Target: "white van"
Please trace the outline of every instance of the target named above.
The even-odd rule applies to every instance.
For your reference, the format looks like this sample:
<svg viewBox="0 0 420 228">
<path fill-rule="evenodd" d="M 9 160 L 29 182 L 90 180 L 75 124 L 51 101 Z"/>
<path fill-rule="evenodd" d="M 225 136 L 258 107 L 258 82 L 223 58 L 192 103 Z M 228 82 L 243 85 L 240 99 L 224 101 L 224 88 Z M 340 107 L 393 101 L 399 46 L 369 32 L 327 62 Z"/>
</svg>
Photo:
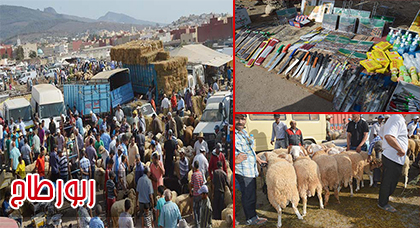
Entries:
<svg viewBox="0 0 420 228">
<path fill-rule="evenodd" d="M 32 109 L 30 104 L 29 101 L 22 97 L 23 98 L 10 99 L 6 100 L 3 104 L 3 116 L 5 120 L 10 120 L 12 117 L 14 121 L 18 121 L 19 118 L 22 118 L 25 124 L 25 129 L 28 129 L 34 126 L 34 124 L 32 120 Z"/>
<path fill-rule="evenodd" d="M 45 121 L 45 126 L 49 126 L 50 121 L 50 117 L 53 117 L 55 124 L 59 128 L 60 116 L 65 113 L 65 107 L 63 95 L 61 91 L 53 85 L 49 84 L 40 84 L 32 87 L 32 91 L 31 104 L 33 113 L 38 113 L 39 118 Z"/>
<path fill-rule="evenodd" d="M 18 81 L 19 81 L 20 85 L 25 84 L 27 83 L 29 79 L 35 79 L 37 75 L 36 71 L 32 71 L 30 72 L 26 72 L 22 74 Z"/>
</svg>

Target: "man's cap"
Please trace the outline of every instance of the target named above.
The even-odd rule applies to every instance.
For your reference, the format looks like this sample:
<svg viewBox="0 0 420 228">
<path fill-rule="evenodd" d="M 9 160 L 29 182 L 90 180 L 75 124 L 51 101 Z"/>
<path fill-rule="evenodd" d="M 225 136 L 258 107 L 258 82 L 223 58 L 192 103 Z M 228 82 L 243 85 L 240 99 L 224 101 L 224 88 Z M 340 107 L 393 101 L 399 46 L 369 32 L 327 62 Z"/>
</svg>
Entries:
<svg viewBox="0 0 420 228">
<path fill-rule="evenodd" d="M 384 116 L 383 115 L 379 115 L 378 118 L 379 119 L 384 119 Z"/>
<path fill-rule="evenodd" d="M 198 191 L 199 194 L 208 193 L 208 189 L 207 185 L 203 185 Z"/>
<path fill-rule="evenodd" d="M 222 148 L 222 147 L 221 143 L 217 143 L 215 147 L 216 150 L 221 150 Z"/>
<path fill-rule="evenodd" d="M 219 130 L 220 128 L 219 124 L 218 126 L 217 124 L 214 128 L 214 130 Z"/>
<path fill-rule="evenodd" d="M 274 114 L 274 118 L 280 118 L 280 114 Z"/>
<path fill-rule="evenodd" d="M 413 117 L 415 118 L 413 119 L 419 119 L 419 116 L 417 115 Z"/>
</svg>

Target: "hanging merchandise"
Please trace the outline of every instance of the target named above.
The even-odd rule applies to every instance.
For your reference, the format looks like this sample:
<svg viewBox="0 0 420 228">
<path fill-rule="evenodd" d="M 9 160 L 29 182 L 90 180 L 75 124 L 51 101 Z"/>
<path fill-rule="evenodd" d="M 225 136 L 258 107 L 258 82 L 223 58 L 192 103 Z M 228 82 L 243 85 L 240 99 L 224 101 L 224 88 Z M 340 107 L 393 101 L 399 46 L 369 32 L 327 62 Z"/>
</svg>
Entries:
<svg viewBox="0 0 420 228">
<path fill-rule="evenodd" d="M 339 15 L 333 14 L 325 14 L 323 18 L 322 24 L 323 28 L 327 29 L 328 30 L 336 30 L 338 26 L 339 19 Z"/>
</svg>

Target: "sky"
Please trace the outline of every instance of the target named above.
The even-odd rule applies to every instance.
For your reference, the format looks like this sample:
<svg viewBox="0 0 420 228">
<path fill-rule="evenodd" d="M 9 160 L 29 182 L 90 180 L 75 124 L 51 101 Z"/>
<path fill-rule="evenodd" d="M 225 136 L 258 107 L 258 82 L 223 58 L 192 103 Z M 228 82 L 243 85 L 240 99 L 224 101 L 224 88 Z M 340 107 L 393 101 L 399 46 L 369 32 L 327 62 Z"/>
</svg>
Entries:
<svg viewBox="0 0 420 228">
<path fill-rule="evenodd" d="M 229 13 L 233 15 L 233 0 L 116 0 L 112 1 L 106 0 L 28 0 L 1 0 L 0 4 L 8 5 L 21 6 L 33 9 L 38 9 L 42 10 L 47 7 L 52 7 L 60 14 L 66 14 L 96 19 L 104 15 L 109 11 L 125 14 L 140 20 L 144 20 L 161 23 L 170 23 L 178 19 L 179 17 L 194 14 L 198 15 L 204 13 Z"/>
</svg>

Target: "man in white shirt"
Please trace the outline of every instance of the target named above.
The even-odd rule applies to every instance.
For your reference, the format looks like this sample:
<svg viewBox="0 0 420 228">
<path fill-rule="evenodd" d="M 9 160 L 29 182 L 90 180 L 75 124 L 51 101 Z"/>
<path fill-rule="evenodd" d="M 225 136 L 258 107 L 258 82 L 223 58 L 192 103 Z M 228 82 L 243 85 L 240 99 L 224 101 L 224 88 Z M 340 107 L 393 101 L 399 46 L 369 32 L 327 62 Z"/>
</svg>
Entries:
<svg viewBox="0 0 420 228">
<path fill-rule="evenodd" d="M 163 96 L 164 97 L 161 103 L 161 108 L 164 115 L 165 117 L 169 111 L 169 110 L 171 106 L 171 104 L 169 100 L 166 95 L 165 93 Z"/>
<path fill-rule="evenodd" d="M 91 117 L 91 119 L 93 126 L 96 126 L 98 119 L 95 113 L 92 112 L 94 111 L 90 111 Z"/>
<path fill-rule="evenodd" d="M 218 92 L 219 91 L 219 87 L 217 83 L 217 81 L 215 81 L 212 87 L 213 91 L 214 92 Z"/>
<path fill-rule="evenodd" d="M 185 103 L 183 99 L 180 95 L 177 95 L 178 100 L 177 105 L 177 110 L 179 114 L 180 117 L 183 117 L 184 115 Z"/>
<path fill-rule="evenodd" d="M 26 126 L 21 117 L 19 117 L 19 129 L 22 133 L 25 137 L 26 135 Z"/>
<path fill-rule="evenodd" d="M 280 114 L 274 114 L 274 117 L 275 121 L 272 126 L 272 131 L 271 144 L 272 146 L 275 141 L 275 149 L 284 148 L 286 149 L 287 148 L 286 141 L 286 135 L 287 125 L 280 121 Z"/>
<path fill-rule="evenodd" d="M 379 194 L 378 206 L 382 209 L 391 212 L 396 212 L 395 208 L 388 204 L 389 200 L 389 196 L 393 193 L 397 185 L 406 157 L 406 152 L 408 148 L 408 144 L 407 129 L 405 122 L 405 118 L 406 114 L 395 114 L 390 117 L 385 124 L 383 128 L 383 151 L 382 155 L 383 173 Z"/>
<path fill-rule="evenodd" d="M 369 143 L 371 143 L 375 137 L 379 135 L 379 131 L 380 129 L 383 125 L 384 116 L 383 115 L 379 115 L 377 118 L 377 122 L 372 125 L 370 132 L 369 139 Z"/>
<path fill-rule="evenodd" d="M 124 117 L 124 114 L 122 109 L 121 108 L 120 104 L 118 104 L 117 109 L 115 112 L 115 117 L 116 117 L 118 122 L 121 123 Z"/>
<path fill-rule="evenodd" d="M 408 137 L 410 137 L 414 135 L 418 134 L 419 130 L 420 130 L 419 127 L 419 116 L 415 116 L 412 120 L 412 121 L 408 123 L 407 127 L 408 131 Z"/>
<path fill-rule="evenodd" d="M 209 163 L 207 159 L 204 155 L 205 152 L 203 148 L 200 152 L 201 153 L 195 153 L 195 156 L 192 163 L 194 164 L 197 160 L 199 164 L 199 169 L 205 179 L 204 180 L 205 183 L 208 175 L 207 172 L 209 165 Z"/>
<path fill-rule="evenodd" d="M 203 132 L 200 132 L 198 136 L 198 140 L 195 142 L 194 146 L 194 150 L 197 154 L 201 153 L 202 149 L 203 149 L 204 152 L 207 153 L 209 152 L 208 145 L 206 141 L 205 142 Z"/>
</svg>

